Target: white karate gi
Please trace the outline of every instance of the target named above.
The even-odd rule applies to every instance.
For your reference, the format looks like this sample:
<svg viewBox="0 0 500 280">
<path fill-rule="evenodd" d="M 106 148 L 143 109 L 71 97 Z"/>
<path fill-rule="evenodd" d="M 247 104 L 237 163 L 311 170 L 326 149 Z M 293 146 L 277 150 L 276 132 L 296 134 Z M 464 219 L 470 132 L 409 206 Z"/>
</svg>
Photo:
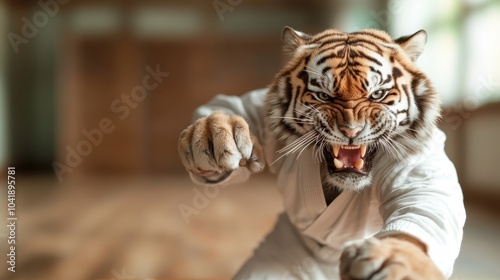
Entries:
<svg viewBox="0 0 500 280">
<path fill-rule="evenodd" d="M 455 168 L 444 152 L 445 134 L 436 128 L 433 139 L 427 143 L 422 143 L 427 148 L 418 156 L 409 156 L 401 162 L 397 162 L 381 152 L 375 157 L 372 170 L 374 177 L 372 186 L 359 192 L 343 191 L 330 205 L 326 205 L 321 184 L 319 166 L 310 150 L 305 150 L 297 161 L 294 155 L 285 157 L 269 168 L 278 175 L 278 187 L 284 198 L 286 214 L 282 214 L 273 230 L 258 247 L 251 258 L 246 262 L 234 279 L 339 279 L 339 257 L 346 242 L 394 232 L 400 232 L 412 235 L 427 245 L 429 255 L 446 277 L 451 275 L 454 262 L 458 255 L 462 239 L 465 214 L 461 189 L 457 179 Z M 219 95 L 196 111 L 194 117 L 199 118 L 208 115 L 215 110 L 221 110 L 244 117 L 264 148 L 268 165 L 276 159 L 275 146 L 271 138 L 265 135 L 263 102 L 268 89 L 262 89 L 248 93 L 241 97 Z M 228 184 L 248 179 L 250 172 L 245 168 L 240 168 L 219 184 Z M 191 174 L 191 178 L 197 183 L 206 184 L 204 178 Z"/>
</svg>

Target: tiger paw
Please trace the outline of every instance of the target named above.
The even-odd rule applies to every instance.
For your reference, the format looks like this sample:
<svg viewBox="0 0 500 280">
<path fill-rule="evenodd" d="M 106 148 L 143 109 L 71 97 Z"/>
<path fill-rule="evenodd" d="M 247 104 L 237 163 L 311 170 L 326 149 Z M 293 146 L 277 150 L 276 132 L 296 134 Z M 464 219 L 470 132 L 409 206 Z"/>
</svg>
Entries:
<svg viewBox="0 0 500 280">
<path fill-rule="evenodd" d="M 251 134 L 248 124 L 241 116 L 231 116 L 219 111 L 217 111 L 206 117 L 198 120 L 183 131 L 179 138 L 179 153 L 184 166 L 189 171 L 196 175 L 208 178 L 222 178 L 233 170 L 237 169 L 241 166 L 246 166 L 251 172 L 259 172 L 265 167 L 263 152 L 261 147 L 256 137 Z"/>
<path fill-rule="evenodd" d="M 429 280 L 441 280 L 445 278 L 427 255 L 422 250 L 414 244 L 410 242 L 394 238 L 388 238 L 382 239 L 371 238 L 364 240 L 355 242 L 345 248 L 341 256 L 340 265 L 341 280 L 359 280 L 363 279 L 376 280 L 396 280 L 400 279 Z"/>
</svg>

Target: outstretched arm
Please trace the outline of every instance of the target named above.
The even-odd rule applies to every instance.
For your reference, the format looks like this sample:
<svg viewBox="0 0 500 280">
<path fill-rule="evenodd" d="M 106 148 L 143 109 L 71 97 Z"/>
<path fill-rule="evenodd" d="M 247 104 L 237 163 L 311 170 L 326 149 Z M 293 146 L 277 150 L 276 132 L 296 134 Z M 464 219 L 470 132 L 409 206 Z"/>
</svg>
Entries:
<svg viewBox="0 0 500 280">
<path fill-rule="evenodd" d="M 246 180 L 251 173 L 261 171 L 265 165 L 265 161 L 261 144 L 264 137 L 263 103 L 268 90 L 263 89 L 250 92 L 240 97 L 234 96 L 218 95 L 208 103 L 197 109 L 194 114 L 194 123 L 183 131 L 179 138 L 179 153 L 182 161 L 194 182 L 201 184 L 219 184 L 236 183 Z"/>
<path fill-rule="evenodd" d="M 343 269 L 348 273 L 359 273 L 364 270 L 364 274 L 383 273 L 396 273 L 410 275 L 410 279 L 443 279 L 450 276 L 453 270 L 453 265 L 459 253 L 465 220 L 465 212 L 462 193 L 453 165 L 444 153 L 444 135 L 437 130 L 433 148 L 426 149 L 425 157 L 409 159 L 394 167 L 384 181 L 380 182 L 382 185 L 380 195 L 381 206 L 379 210 L 385 222 L 383 229 L 376 235 L 376 239 L 368 240 L 346 248 L 343 257 Z M 380 261 L 372 261 L 370 270 L 360 260 L 370 258 Z M 359 256 L 365 253 L 370 256 Z M 353 279 L 347 277 L 343 279 Z"/>
</svg>

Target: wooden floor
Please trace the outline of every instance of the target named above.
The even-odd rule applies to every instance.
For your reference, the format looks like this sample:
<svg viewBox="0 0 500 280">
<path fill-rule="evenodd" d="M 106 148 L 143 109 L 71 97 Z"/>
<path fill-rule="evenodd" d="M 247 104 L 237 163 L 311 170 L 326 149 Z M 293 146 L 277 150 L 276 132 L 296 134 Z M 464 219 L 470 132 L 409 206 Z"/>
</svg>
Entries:
<svg viewBox="0 0 500 280">
<path fill-rule="evenodd" d="M 20 175 L 17 180 L 17 260 L 15 273 L 8 272 L 5 261 L 0 262 L 0 279 L 25 280 L 76 280 L 193 279 L 229 279 L 249 255 L 263 235 L 273 226 L 276 216 L 282 209 L 280 196 L 273 186 L 273 179 L 265 176 L 254 178 L 249 183 L 220 189 L 205 190 L 209 197 L 200 198 L 201 187 L 196 187 L 184 176 L 153 179 L 88 179 L 61 184 L 46 177 L 25 177 Z M 497 218 L 476 208 L 468 210 L 468 220 L 462 253 L 456 265 L 456 271 L 452 279 L 499 279 L 500 241 L 500 226 Z M 1 227 L 0 250 L 3 256 L 7 249 L 5 242 L 6 227 Z M 188 222 L 182 216 L 180 208 L 191 214 Z M 6 210 L 0 210 L 0 219 L 6 221 Z M 7 209 L 2 198 L 0 209 Z"/>
</svg>

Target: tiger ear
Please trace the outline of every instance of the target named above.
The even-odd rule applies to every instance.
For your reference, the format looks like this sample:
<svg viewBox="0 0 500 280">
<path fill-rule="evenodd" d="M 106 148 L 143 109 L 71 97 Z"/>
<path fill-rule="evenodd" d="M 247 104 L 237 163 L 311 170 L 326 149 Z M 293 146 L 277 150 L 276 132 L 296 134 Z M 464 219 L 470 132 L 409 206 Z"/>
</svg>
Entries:
<svg viewBox="0 0 500 280">
<path fill-rule="evenodd" d="M 427 34 L 425 30 L 420 30 L 415 33 L 411 35 L 401 37 L 395 40 L 396 43 L 400 45 L 403 50 L 409 55 L 412 61 L 416 61 L 423 51 L 425 45 L 427 41 Z"/>
<path fill-rule="evenodd" d="M 302 32 L 298 31 L 295 30 L 290 27 L 287 26 L 283 29 L 282 34 L 282 40 L 284 44 L 286 50 L 289 51 L 293 52 L 300 46 L 304 44 L 308 40 L 312 38 L 312 36 Z"/>
</svg>

